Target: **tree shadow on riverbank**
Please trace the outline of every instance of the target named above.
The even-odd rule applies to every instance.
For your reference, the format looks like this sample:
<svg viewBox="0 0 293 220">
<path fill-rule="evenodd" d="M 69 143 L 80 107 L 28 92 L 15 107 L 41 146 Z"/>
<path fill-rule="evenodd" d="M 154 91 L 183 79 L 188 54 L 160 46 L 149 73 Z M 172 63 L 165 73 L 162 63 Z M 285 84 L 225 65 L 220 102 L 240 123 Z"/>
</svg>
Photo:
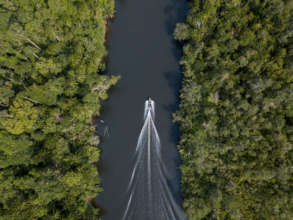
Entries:
<svg viewBox="0 0 293 220">
<path fill-rule="evenodd" d="M 168 71 L 163 73 L 167 81 L 169 87 L 173 88 L 174 93 L 173 97 L 175 97 L 174 102 L 163 107 L 169 112 L 175 113 L 178 109 L 180 99 L 179 98 L 181 86 L 182 74 L 182 69 L 179 64 L 180 60 L 182 56 L 182 44 L 179 42 L 174 40 L 173 35 L 174 30 L 176 26 L 176 23 L 185 21 L 188 9 L 187 0 L 184 4 L 182 1 L 174 0 L 169 0 L 170 3 L 166 6 L 164 10 L 165 20 L 165 29 L 168 34 L 170 42 L 172 40 L 172 53 L 178 65 L 177 71 Z M 181 176 L 180 167 L 181 162 L 180 155 L 177 148 L 176 151 L 176 158 L 175 156 L 174 161 L 176 168 L 176 176 L 174 181 L 167 181 L 170 186 L 177 202 L 181 205 L 182 201 L 180 191 Z M 171 133 L 171 142 L 176 143 L 176 148 L 179 141 L 180 134 L 179 129 L 177 124 L 174 124 L 169 132 Z M 174 116 L 170 115 L 172 122 Z"/>
</svg>

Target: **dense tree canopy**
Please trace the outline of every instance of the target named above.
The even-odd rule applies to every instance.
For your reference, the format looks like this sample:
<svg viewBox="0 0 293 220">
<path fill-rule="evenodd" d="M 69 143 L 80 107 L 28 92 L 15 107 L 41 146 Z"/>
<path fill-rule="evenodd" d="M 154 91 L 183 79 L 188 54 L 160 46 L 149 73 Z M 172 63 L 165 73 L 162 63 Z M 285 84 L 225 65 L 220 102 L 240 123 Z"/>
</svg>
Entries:
<svg viewBox="0 0 293 220">
<path fill-rule="evenodd" d="M 118 78 L 110 78 L 97 73 L 105 68 L 102 60 L 106 53 L 104 45 L 106 24 L 107 19 L 113 15 L 113 0 L 0 0 L 0 154 L 0 219 L 71 219 L 97 219 L 97 210 L 88 205 L 88 198 L 93 197 L 100 191 L 98 174 L 94 163 L 99 159 L 99 151 L 97 147 L 99 139 L 95 134 L 95 128 L 92 122 L 92 117 L 100 114 L 100 100 L 107 98 L 107 89 L 116 82 Z"/>
<path fill-rule="evenodd" d="M 184 76 L 181 93 L 181 102 L 179 111 L 174 115 L 175 121 L 179 122 L 182 134 L 179 145 L 179 149 L 182 160 L 182 187 L 184 201 L 183 205 L 189 219 L 261 220 L 266 219 L 284 220 L 293 219 L 293 148 L 293 37 L 292 0 L 193 0 L 189 2 L 191 7 L 185 23 L 178 23 L 173 36 L 184 43 L 184 55 L 181 61 L 184 71 Z"/>
</svg>

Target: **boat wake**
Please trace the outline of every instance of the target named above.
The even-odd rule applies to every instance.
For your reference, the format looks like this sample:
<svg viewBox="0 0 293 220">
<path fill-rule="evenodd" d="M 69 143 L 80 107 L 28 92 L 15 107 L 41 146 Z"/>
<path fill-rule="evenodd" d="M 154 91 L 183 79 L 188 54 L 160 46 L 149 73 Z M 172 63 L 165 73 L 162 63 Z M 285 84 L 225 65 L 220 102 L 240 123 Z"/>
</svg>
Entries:
<svg viewBox="0 0 293 220">
<path fill-rule="evenodd" d="M 144 123 L 140 134 L 138 140 L 135 152 L 135 161 L 133 170 L 130 179 L 128 187 L 128 202 L 123 216 L 123 220 L 185 220 L 182 209 L 176 202 L 171 189 L 168 184 L 167 172 L 161 156 L 161 150 L 160 139 L 154 123 L 155 115 L 155 102 L 149 98 L 145 103 L 144 116 Z"/>
</svg>

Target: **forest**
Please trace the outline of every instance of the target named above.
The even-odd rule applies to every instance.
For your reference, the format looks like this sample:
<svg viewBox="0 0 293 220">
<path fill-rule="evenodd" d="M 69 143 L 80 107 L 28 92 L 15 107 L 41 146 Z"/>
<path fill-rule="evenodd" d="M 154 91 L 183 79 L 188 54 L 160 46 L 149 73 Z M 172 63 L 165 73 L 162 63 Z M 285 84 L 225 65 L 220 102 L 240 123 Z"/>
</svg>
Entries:
<svg viewBox="0 0 293 220">
<path fill-rule="evenodd" d="M 293 219 L 293 151 L 292 147 L 293 139 L 293 24 L 292 14 L 293 0 L 191 0 L 189 12 L 185 23 L 177 23 L 173 36 L 183 44 L 183 56 L 180 63 L 183 69 L 183 77 L 179 109 L 174 115 L 174 120 L 179 123 L 181 135 L 178 146 L 182 161 L 181 167 L 182 179 L 183 207 L 187 216 L 191 220 L 235 220 L 239 219 L 252 220 L 284 220 Z"/>
<path fill-rule="evenodd" d="M 179 123 L 180 137 L 178 148 L 181 159 L 181 187 L 184 211 L 189 220 L 293 220 L 293 23 L 293 0 L 187 0 L 190 6 L 185 23 L 177 23 L 173 36 L 184 47 L 181 61 L 183 78 L 178 112 L 174 113 L 174 122 Z M 100 141 L 95 124 L 95 118 L 99 116 L 103 100 L 108 99 L 108 91 L 120 78 L 103 74 L 106 68 L 105 59 L 107 52 L 105 44 L 107 27 L 114 14 L 114 0 L 0 0 L 0 220 L 55 220 L 81 220 L 100 219 L 101 211 L 93 206 L 92 201 L 102 190 L 97 165 L 101 151 L 99 147 Z"/>
<path fill-rule="evenodd" d="M 107 52 L 105 48 L 105 37 L 107 21 L 114 15 L 114 0 L 91 0 L 87 1 L 79 0 L 0 0 L 0 155 L 0 218 L 4 220 L 32 219 L 96 219 L 99 211 L 91 206 L 89 201 L 101 191 L 96 164 L 99 158 L 99 138 L 95 133 L 93 118 L 99 115 L 101 106 L 99 102 L 107 98 L 107 90 L 116 83 L 118 77 L 108 77 L 100 73 L 106 68 L 103 59 Z"/>
</svg>

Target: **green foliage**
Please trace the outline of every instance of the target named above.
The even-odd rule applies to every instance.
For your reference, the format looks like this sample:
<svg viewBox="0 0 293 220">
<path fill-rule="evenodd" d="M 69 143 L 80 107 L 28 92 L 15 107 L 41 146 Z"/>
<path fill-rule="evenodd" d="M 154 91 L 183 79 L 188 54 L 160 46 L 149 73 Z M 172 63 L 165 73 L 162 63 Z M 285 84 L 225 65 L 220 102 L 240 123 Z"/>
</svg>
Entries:
<svg viewBox="0 0 293 220">
<path fill-rule="evenodd" d="M 88 205 L 88 200 L 101 191 L 97 169 L 95 165 L 99 158 L 99 150 L 97 146 L 100 140 L 95 134 L 95 128 L 92 121 L 93 117 L 99 115 L 100 107 L 100 101 L 107 98 L 107 91 L 119 79 L 97 74 L 104 66 L 102 60 L 106 53 L 104 45 L 107 19 L 114 14 L 114 0 L 91 0 L 87 1 L 55 0 L 0 0 L 0 151 L 0 219 L 13 219 L 17 220 L 30 219 L 97 219 L 98 210 Z"/>
<path fill-rule="evenodd" d="M 293 149 L 293 74 L 292 61 L 293 35 L 292 10 L 293 2 L 289 0 L 217 0 L 213 1 L 199 0 L 193 0 L 189 3 L 191 7 L 185 24 L 177 26 L 174 34 L 176 39 L 185 40 L 184 49 L 184 55 L 181 61 L 184 71 L 180 108 L 173 118 L 180 124 L 181 136 L 179 146 L 182 162 L 181 168 L 182 174 L 183 205 L 189 219 L 223 219 L 227 220 L 248 219 L 275 219 L 282 220 L 293 219 L 293 177 L 292 173 Z"/>
<path fill-rule="evenodd" d="M 187 25 L 183 23 L 178 23 L 177 22 L 176 27 L 174 31 L 174 38 L 177 40 L 187 40 L 189 36 L 189 34 L 188 25 Z"/>
</svg>

